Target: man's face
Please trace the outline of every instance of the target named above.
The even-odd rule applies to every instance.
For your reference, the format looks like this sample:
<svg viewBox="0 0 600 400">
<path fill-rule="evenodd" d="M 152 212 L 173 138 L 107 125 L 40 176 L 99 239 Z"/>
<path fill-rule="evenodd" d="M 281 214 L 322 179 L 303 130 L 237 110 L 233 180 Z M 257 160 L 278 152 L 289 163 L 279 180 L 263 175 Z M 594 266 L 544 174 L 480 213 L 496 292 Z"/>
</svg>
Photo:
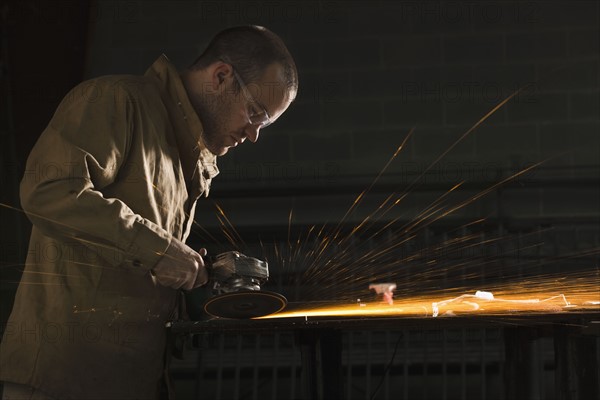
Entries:
<svg viewBox="0 0 600 400">
<path fill-rule="evenodd" d="M 225 69 L 225 73 L 217 78 L 222 79 L 220 90 L 204 102 L 201 118 L 204 129 L 203 138 L 208 149 L 214 154 L 220 156 L 226 154 L 230 148 L 238 146 L 247 139 L 253 143 L 257 141 L 262 128 L 261 124 L 256 122 L 265 111 L 268 115 L 270 123 L 274 122 L 289 106 L 291 99 L 291 94 L 284 84 L 283 69 L 279 64 L 272 64 L 265 71 L 263 75 L 257 82 L 246 85 L 233 69 Z"/>
</svg>

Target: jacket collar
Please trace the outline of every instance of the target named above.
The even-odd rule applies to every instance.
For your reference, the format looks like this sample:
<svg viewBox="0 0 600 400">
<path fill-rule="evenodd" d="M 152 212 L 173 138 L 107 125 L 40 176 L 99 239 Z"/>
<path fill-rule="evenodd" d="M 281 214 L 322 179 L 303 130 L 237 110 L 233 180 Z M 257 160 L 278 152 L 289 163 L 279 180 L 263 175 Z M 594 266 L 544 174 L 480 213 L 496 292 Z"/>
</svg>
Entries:
<svg viewBox="0 0 600 400">
<path fill-rule="evenodd" d="M 179 107 L 181 113 L 187 124 L 188 132 L 199 145 L 200 151 L 198 158 L 198 170 L 202 172 L 196 179 L 201 179 L 209 180 L 215 177 L 219 172 L 217 165 L 216 156 L 207 149 L 204 143 L 202 136 L 203 129 L 202 124 L 190 101 L 178 71 L 165 54 L 162 54 L 151 66 L 147 71 L 146 75 L 154 76 L 162 83 L 162 87 Z M 208 188 L 206 188 L 205 195 L 208 195 Z"/>
</svg>

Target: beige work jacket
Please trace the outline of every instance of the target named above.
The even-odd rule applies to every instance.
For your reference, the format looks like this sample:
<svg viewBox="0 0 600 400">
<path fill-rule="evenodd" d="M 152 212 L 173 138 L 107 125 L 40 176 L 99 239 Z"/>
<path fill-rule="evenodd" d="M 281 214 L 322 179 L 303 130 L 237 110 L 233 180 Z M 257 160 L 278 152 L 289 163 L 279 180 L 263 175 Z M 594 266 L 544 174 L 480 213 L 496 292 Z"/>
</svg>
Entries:
<svg viewBox="0 0 600 400">
<path fill-rule="evenodd" d="M 215 158 L 201 143 L 202 125 L 189 100 L 177 71 L 163 54 L 143 76 L 106 76 L 81 83 L 66 96 L 30 154 L 21 184 L 21 205 L 33 224 L 25 268 L 3 339 L 0 355 L 0 380 L 30 385 L 61 399 L 155 399 L 164 369 L 165 322 L 176 317 L 177 291 L 158 284 L 150 271 L 168 247 L 172 237 L 185 241 L 190 232 L 197 198 L 208 193 L 211 180 L 218 172 Z M 198 161 L 191 180 L 184 178 L 181 153 L 194 150 L 186 145 L 190 138 L 199 143 Z"/>
</svg>

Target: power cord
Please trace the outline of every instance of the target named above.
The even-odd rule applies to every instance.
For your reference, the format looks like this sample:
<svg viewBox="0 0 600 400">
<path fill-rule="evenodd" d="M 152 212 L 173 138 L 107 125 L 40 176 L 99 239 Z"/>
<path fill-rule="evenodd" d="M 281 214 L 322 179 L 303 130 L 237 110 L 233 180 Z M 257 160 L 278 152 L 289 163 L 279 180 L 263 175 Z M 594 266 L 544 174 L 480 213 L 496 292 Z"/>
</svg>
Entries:
<svg viewBox="0 0 600 400">
<path fill-rule="evenodd" d="M 378 385 L 373 393 L 369 399 L 374 400 L 380 389 L 394 361 L 397 352 L 398 346 L 403 336 L 401 335 L 400 335 L 397 340 L 394 349 L 391 359 L 385 369 Z"/>
</svg>

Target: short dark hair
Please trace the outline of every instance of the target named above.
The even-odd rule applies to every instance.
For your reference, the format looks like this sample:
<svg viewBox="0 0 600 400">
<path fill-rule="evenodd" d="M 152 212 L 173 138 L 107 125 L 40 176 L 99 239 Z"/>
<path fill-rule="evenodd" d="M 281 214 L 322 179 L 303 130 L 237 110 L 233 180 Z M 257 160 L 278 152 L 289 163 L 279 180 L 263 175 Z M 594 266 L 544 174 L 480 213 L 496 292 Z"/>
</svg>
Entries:
<svg viewBox="0 0 600 400">
<path fill-rule="evenodd" d="M 228 28 L 218 33 L 211 41 L 205 50 L 191 65 L 190 69 L 203 69 L 215 62 L 220 61 L 230 63 L 245 82 L 250 83 L 256 82 L 262 75 L 268 66 L 274 63 L 278 63 L 283 67 L 286 86 L 295 93 L 298 89 L 298 75 L 294 60 L 281 38 L 265 27 L 253 25 L 247 25 Z"/>
</svg>

